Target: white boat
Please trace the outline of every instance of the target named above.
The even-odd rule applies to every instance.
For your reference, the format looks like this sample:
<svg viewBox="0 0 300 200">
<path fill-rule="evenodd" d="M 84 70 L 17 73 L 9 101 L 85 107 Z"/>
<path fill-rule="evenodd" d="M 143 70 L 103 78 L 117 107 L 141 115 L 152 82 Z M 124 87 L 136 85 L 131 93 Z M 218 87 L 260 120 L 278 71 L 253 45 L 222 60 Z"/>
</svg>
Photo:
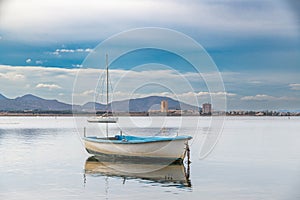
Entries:
<svg viewBox="0 0 300 200">
<path fill-rule="evenodd" d="M 97 116 L 87 119 L 88 122 L 95 123 L 115 123 L 119 120 L 118 119 L 117 117 L 109 116 L 108 101 L 109 103 L 109 79 L 108 62 L 108 56 L 106 53 L 106 113 L 101 116 Z"/>
<path fill-rule="evenodd" d="M 94 116 L 96 117 L 92 117 L 86 120 L 91 123 L 115 123 L 119 120 L 118 119 L 117 117 L 107 116 L 109 117 L 105 116 Z"/>
<path fill-rule="evenodd" d="M 145 137 L 129 136 L 117 135 L 113 137 L 98 137 L 92 136 L 84 137 L 83 139 L 86 149 L 90 154 L 103 156 L 104 155 L 110 156 L 113 158 L 125 157 L 131 158 L 135 158 L 145 160 L 150 160 L 154 159 L 165 160 L 172 162 L 177 161 L 183 161 L 184 158 L 188 149 L 188 140 L 193 138 L 190 136 L 181 136 L 169 137 L 161 136 Z"/>
</svg>

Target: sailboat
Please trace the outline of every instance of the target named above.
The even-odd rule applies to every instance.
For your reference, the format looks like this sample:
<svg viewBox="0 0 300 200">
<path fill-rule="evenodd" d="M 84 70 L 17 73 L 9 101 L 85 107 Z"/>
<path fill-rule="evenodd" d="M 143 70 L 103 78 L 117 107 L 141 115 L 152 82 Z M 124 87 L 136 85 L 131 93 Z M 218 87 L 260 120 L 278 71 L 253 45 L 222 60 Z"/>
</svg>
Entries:
<svg viewBox="0 0 300 200">
<path fill-rule="evenodd" d="M 184 159 L 187 152 L 189 152 L 188 141 L 193 138 L 190 136 L 184 136 L 184 135 L 172 137 L 166 136 L 141 136 L 123 135 L 121 130 L 120 134 L 110 137 L 108 136 L 108 132 L 107 127 L 108 123 L 117 123 L 117 118 L 108 116 L 108 60 L 106 55 L 106 88 L 107 94 L 106 92 L 107 100 L 106 98 L 107 108 L 106 115 L 92 118 L 88 120 L 89 122 L 106 123 L 106 137 L 89 136 L 84 135 L 83 140 L 87 152 L 96 156 L 104 156 L 109 157 L 112 159 L 127 159 L 131 160 L 133 159 L 147 161 L 158 160 L 162 161 L 163 160 L 172 163 L 177 161 L 182 162 Z"/>
<path fill-rule="evenodd" d="M 106 53 L 106 113 L 101 116 L 97 116 L 89 118 L 87 121 L 91 123 L 115 123 L 119 120 L 118 119 L 117 117 L 109 116 L 108 102 L 109 100 L 109 83 L 108 60 L 108 56 Z"/>
</svg>

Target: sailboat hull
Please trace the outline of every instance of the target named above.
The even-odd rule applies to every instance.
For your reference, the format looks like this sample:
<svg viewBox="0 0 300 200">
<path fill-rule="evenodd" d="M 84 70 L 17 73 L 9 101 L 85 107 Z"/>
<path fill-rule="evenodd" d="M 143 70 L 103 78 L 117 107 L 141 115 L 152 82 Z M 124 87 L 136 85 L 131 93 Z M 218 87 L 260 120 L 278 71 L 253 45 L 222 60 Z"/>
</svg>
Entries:
<svg viewBox="0 0 300 200">
<path fill-rule="evenodd" d="M 118 119 L 117 117 L 105 117 L 101 116 L 99 117 L 93 117 L 88 119 L 87 121 L 91 123 L 117 123 Z"/>
</svg>

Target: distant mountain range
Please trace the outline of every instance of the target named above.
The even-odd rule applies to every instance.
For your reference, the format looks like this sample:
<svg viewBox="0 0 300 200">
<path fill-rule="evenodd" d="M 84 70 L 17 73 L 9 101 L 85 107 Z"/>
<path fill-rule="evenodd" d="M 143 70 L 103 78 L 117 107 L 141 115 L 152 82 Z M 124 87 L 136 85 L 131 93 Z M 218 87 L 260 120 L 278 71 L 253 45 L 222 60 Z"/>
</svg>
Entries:
<svg viewBox="0 0 300 200">
<path fill-rule="evenodd" d="M 54 100 L 49 100 L 45 99 L 29 94 L 14 99 L 10 99 L 0 94 L 0 111 L 27 111 L 31 110 L 44 111 L 68 111 L 72 110 L 72 105 Z M 151 110 L 160 110 L 160 104 L 162 100 L 167 100 L 169 109 L 186 110 L 198 110 L 198 107 L 183 103 L 168 97 L 154 96 L 147 97 L 141 98 L 119 101 L 114 101 L 108 105 L 109 110 L 113 110 L 115 112 L 145 112 Z M 87 112 L 96 110 L 98 111 L 102 111 L 106 110 L 106 105 L 98 103 L 93 102 L 89 102 L 83 105 L 74 105 L 74 108 L 78 111 L 87 111 Z"/>
<path fill-rule="evenodd" d="M 14 99 L 9 99 L 4 96 L 0 94 L 0 110 L 3 111 L 14 111 L 35 110 L 41 110 L 46 111 L 55 110 L 59 111 L 64 110 L 70 110 L 72 109 L 72 105 L 60 102 L 56 100 L 48 100 L 29 94 L 25 95 L 21 97 L 18 97 Z"/>
</svg>

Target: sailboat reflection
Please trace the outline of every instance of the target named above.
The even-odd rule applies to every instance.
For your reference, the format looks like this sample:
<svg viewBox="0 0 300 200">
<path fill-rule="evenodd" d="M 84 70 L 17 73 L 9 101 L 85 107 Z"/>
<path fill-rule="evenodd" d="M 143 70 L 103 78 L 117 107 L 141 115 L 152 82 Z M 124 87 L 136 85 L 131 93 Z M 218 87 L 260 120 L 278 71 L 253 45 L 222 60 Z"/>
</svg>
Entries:
<svg viewBox="0 0 300 200">
<path fill-rule="evenodd" d="M 175 163 L 167 165 L 162 164 L 158 163 L 138 163 L 135 161 L 131 162 L 128 160 L 120 160 L 108 161 L 108 159 L 101 160 L 97 157 L 92 156 L 87 159 L 85 165 L 85 175 L 100 176 L 114 177 L 118 177 L 123 178 L 123 183 L 125 183 L 126 179 L 131 179 L 148 180 L 152 182 L 160 183 L 165 185 L 177 187 L 191 187 L 191 183 L 189 175 L 190 173 L 190 169 L 189 162 L 187 168 L 183 163 L 179 164 Z"/>
</svg>

